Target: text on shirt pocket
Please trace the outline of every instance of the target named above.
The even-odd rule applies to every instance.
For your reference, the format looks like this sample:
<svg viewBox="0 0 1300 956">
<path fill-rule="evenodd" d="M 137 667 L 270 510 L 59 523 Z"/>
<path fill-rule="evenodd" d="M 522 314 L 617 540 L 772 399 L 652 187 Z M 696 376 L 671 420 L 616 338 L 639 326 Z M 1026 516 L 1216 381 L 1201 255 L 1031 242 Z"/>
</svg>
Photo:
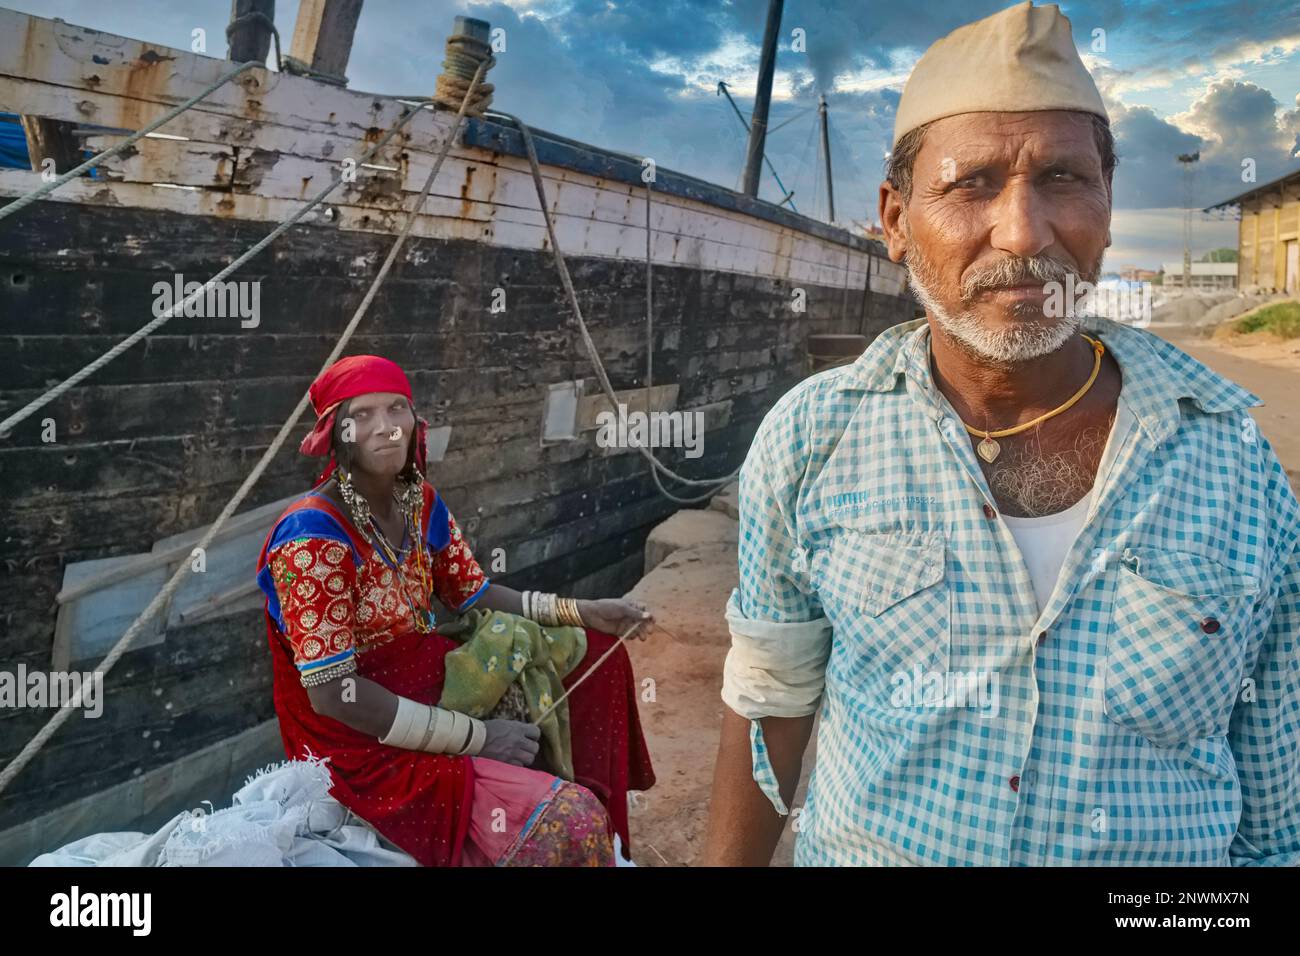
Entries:
<svg viewBox="0 0 1300 956">
<path fill-rule="evenodd" d="M 916 668 L 946 671 L 949 657 L 949 596 L 946 578 L 946 542 L 940 532 L 866 531 L 854 527 L 855 519 L 851 516 L 836 518 L 826 550 L 819 554 L 814 569 L 821 603 L 836 633 L 827 678 L 887 691 L 891 675 Z"/>
</svg>

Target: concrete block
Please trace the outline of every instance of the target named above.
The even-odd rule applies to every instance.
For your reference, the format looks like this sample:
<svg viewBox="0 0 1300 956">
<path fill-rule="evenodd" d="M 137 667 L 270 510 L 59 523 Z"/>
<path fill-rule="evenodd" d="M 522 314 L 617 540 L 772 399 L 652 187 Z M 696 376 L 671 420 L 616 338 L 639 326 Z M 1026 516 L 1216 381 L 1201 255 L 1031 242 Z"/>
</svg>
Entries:
<svg viewBox="0 0 1300 956">
<path fill-rule="evenodd" d="M 679 549 L 711 544 L 731 545 L 733 552 L 738 539 L 738 523 L 732 518 L 718 510 L 685 510 L 677 512 L 652 530 L 646 540 L 644 570 L 647 575 L 671 554 Z"/>
<path fill-rule="evenodd" d="M 722 513 L 735 521 L 739 521 L 738 500 L 738 482 L 732 482 L 722 490 L 709 501 L 709 508 Z"/>
</svg>

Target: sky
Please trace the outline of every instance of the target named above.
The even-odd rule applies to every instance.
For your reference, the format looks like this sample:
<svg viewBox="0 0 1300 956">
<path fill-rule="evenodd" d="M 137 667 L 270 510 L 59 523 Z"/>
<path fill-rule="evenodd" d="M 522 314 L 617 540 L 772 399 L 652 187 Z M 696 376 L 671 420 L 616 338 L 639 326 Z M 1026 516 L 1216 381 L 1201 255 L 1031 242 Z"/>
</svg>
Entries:
<svg viewBox="0 0 1300 956">
<path fill-rule="evenodd" d="M 431 92 L 455 15 L 471 15 L 504 29 L 505 47 L 488 79 L 495 85 L 494 106 L 541 128 L 598 146 L 654 158 L 658 165 L 738 189 L 746 144 L 745 130 L 717 86 L 725 81 L 746 119 L 752 108 L 767 0 L 523 0 L 482 3 L 460 0 L 365 0 L 347 73 L 353 90 L 411 95 Z M 1075 44 L 1101 90 L 1116 137 L 1120 163 L 1114 178 L 1113 242 L 1106 269 L 1181 261 L 1184 184 L 1175 155 L 1200 150 L 1193 181 L 1193 255 L 1236 243 L 1236 222 L 1198 210 L 1247 190 L 1243 163 L 1261 184 L 1300 168 L 1300 0 L 1082 0 L 1059 4 L 1072 23 Z M 801 213 L 827 219 L 826 191 L 816 125 L 818 95 L 827 96 L 836 220 L 872 223 L 899 94 L 913 65 L 930 44 L 956 27 L 1012 5 L 1003 0 L 786 0 L 777 58 L 766 152 Z M 223 57 L 231 0 L 0 0 L 2 6 L 188 50 L 194 28 L 206 30 L 209 54 Z M 296 0 L 278 0 L 275 15 L 287 51 L 298 6 Z M 783 195 L 766 170 L 759 195 L 776 202 Z M 793 50 L 794 30 L 803 30 L 805 50 Z"/>
</svg>

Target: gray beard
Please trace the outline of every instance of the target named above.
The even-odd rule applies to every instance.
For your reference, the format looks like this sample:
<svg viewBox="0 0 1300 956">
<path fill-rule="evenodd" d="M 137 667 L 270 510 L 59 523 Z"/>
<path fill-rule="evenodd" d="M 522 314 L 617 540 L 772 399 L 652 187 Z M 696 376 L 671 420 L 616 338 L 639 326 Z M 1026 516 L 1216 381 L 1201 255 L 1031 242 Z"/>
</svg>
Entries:
<svg viewBox="0 0 1300 956">
<path fill-rule="evenodd" d="M 1022 321 L 1008 328 L 994 329 L 987 327 L 975 308 L 952 313 L 943 307 L 934 291 L 939 282 L 937 271 L 924 256 L 912 250 L 906 257 L 909 282 L 918 300 L 942 330 L 969 354 L 992 365 L 1008 367 L 1052 353 L 1063 347 L 1083 325 L 1083 318 L 1075 309 L 1067 309 L 1067 315 L 1060 318 L 1046 318 L 1037 304 L 1021 305 L 1015 309 Z M 1027 269 L 1033 279 L 1064 282 L 1065 265 L 1054 260 L 1026 260 Z M 1024 277 L 1024 272 L 1003 262 L 992 270 L 994 276 L 1013 281 Z M 1094 283 L 1100 274 L 1101 263 L 1100 259 L 1088 273 L 1078 278 Z M 902 226 L 911 248 L 916 249 L 905 221 Z"/>
<path fill-rule="evenodd" d="M 1076 313 L 1057 319 L 1045 319 L 1037 306 L 1030 306 L 1022 323 L 1008 328 L 990 329 L 974 309 L 951 313 L 946 310 L 908 261 L 909 282 L 919 301 L 943 331 L 973 356 L 997 365 L 1014 365 L 1052 353 L 1063 347 L 1082 325 L 1082 317 Z"/>
</svg>

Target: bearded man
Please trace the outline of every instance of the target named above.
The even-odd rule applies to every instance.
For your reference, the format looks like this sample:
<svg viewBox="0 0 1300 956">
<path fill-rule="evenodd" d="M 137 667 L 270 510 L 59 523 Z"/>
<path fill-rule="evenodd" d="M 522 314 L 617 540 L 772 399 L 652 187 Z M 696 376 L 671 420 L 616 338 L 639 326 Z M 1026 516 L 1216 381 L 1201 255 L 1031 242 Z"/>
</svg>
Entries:
<svg viewBox="0 0 1300 956">
<path fill-rule="evenodd" d="M 855 363 L 811 377 L 781 399 L 762 423 L 740 476 L 740 582 L 726 608 L 732 635 L 722 694 L 725 704 L 705 863 L 766 864 L 787 819 L 815 716 L 820 715 L 814 771 L 796 829 L 795 865 L 1294 865 L 1300 862 L 1300 508 L 1283 469 L 1247 410 L 1260 401 L 1147 331 L 1079 313 L 1065 290 L 1097 280 L 1109 238 L 1115 153 L 1105 107 L 1057 7 L 1023 3 L 954 31 L 927 50 L 904 87 L 880 210 L 890 259 L 904 262 L 927 317 L 884 331 Z"/>
</svg>

